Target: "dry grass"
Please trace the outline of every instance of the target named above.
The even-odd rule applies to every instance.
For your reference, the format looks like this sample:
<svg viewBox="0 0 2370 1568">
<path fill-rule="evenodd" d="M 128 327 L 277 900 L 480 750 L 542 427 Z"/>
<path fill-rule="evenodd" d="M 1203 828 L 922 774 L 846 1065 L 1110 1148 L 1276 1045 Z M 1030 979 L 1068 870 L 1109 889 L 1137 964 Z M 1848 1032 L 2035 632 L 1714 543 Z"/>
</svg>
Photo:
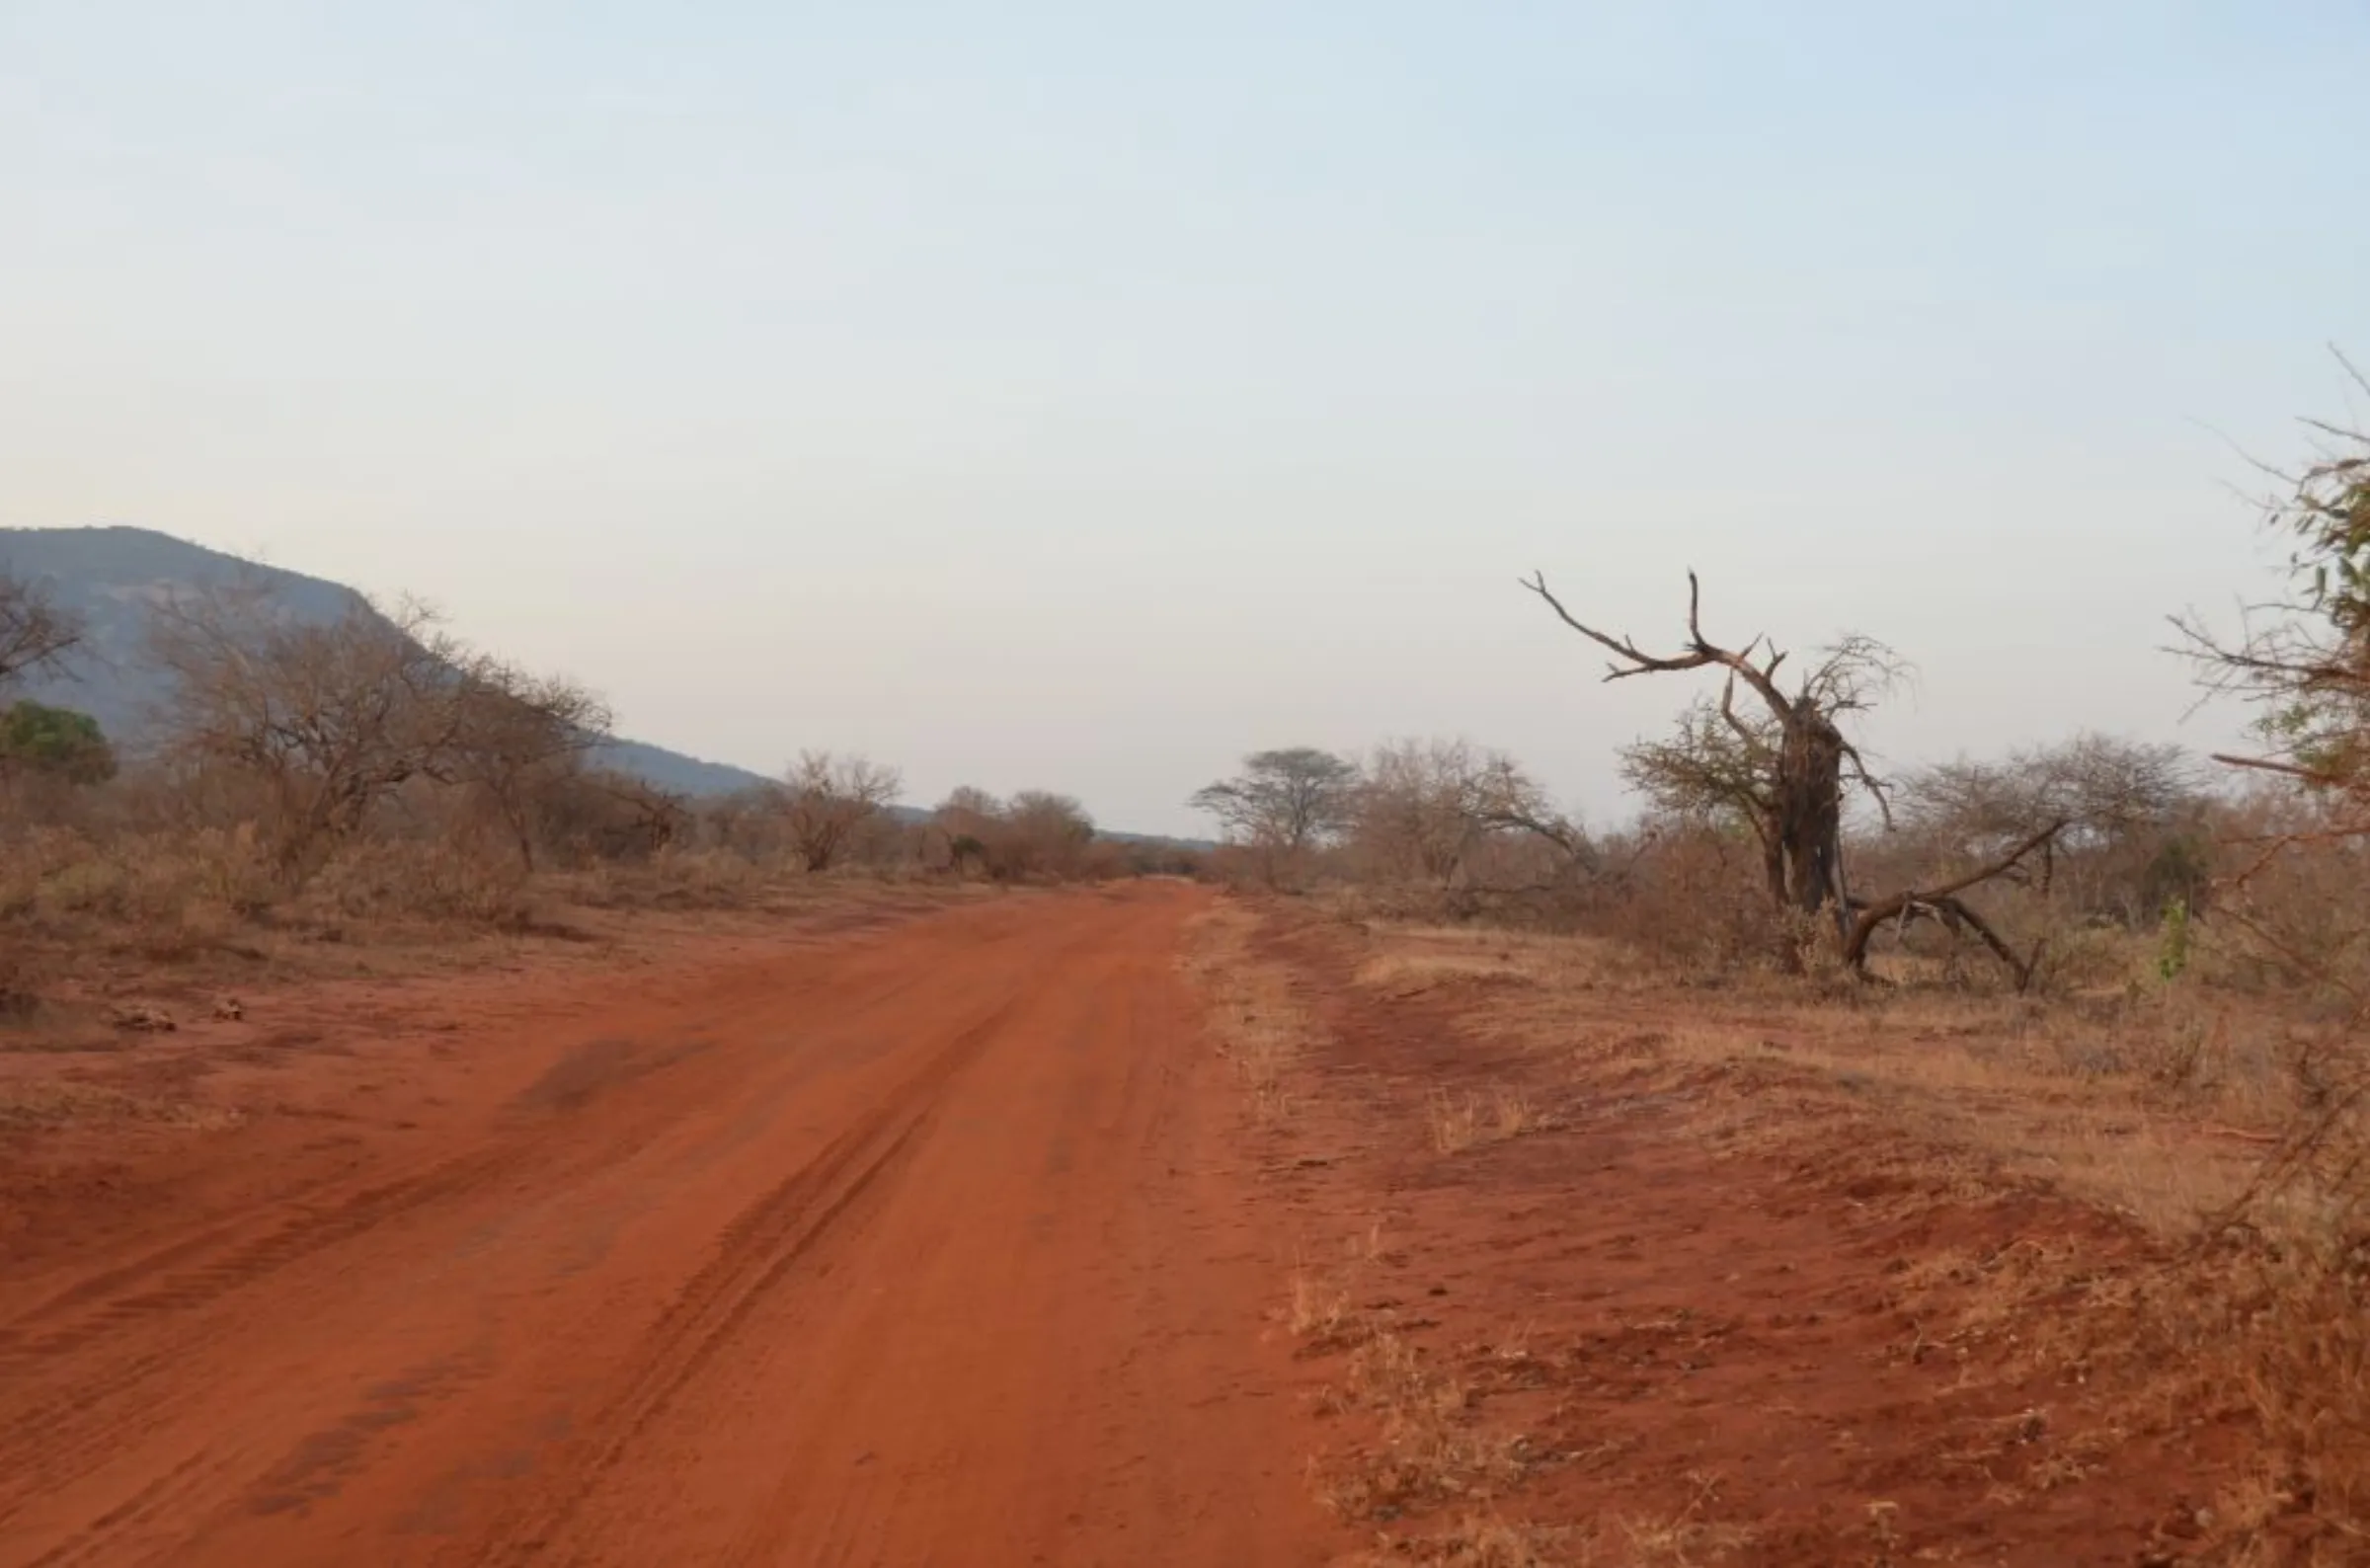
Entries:
<svg viewBox="0 0 2370 1568">
<path fill-rule="evenodd" d="M 1393 1309 L 1360 1310 L 1352 1289 L 1377 1264 L 1393 1259 L 1379 1218 L 1347 1239 L 1338 1264 L 1295 1269 L 1281 1317 L 1305 1356 L 1347 1356 L 1340 1375 L 1319 1403 L 1329 1414 L 1362 1420 L 1370 1438 L 1339 1454 L 1310 1461 L 1311 1484 L 1326 1507 L 1348 1523 L 1384 1523 L 1419 1509 L 1486 1503 L 1520 1480 L 1530 1462 L 1525 1440 L 1488 1434 L 1475 1420 L 1473 1391 L 1461 1378 L 1436 1367 L 1394 1328 Z M 1244 906 L 1226 903 L 1196 918 L 1182 965 L 1207 1001 L 1214 1032 L 1264 1122 L 1290 1115 L 1291 1083 L 1313 1024 L 1293 998 L 1290 972 L 1251 950 L 1259 916 Z M 1465 1565 L 1469 1568 L 1529 1568 L 1557 1560 L 1545 1551 L 1562 1534 L 1479 1515 L 1445 1532 L 1400 1540 L 1382 1536 L 1374 1559 Z M 1443 1154 L 1537 1130 L 1542 1123 L 1523 1089 L 1510 1085 L 1432 1104 L 1433 1145 Z M 1473 964 L 1441 969 L 1380 972 L 1379 983 L 1401 985 L 1477 973 Z"/>
<path fill-rule="evenodd" d="M 2257 1197 L 2239 1229 L 2217 1228 L 2251 1191 L 2266 1156 L 2309 1108 L 2296 1061 L 2343 1059 L 2342 1025 L 2301 996 L 2216 984 L 2211 951 L 2175 982 L 2152 973 L 2146 942 L 2099 932 L 2060 955 L 2045 998 L 1968 987 L 1928 960 L 1887 957 L 1894 987 L 1835 989 L 1768 975 L 1677 978 L 1591 939 L 1370 922 L 1360 926 L 1359 982 L 1393 996 L 1457 983 L 1459 1007 L 1495 1041 L 1528 1046 L 1542 1072 L 1683 1095 L 1715 1150 L 1784 1162 L 1834 1186 L 1873 1173 L 1889 1196 L 1861 1207 L 1980 1204 L 2038 1186 L 2118 1216 L 2158 1240 L 2157 1262 L 2102 1269 L 2092 1245 L 2075 1236 L 1916 1260 L 1894 1282 L 1898 1305 L 1920 1325 L 1902 1354 L 2025 1367 L 2080 1380 L 2114 1363 L 2135 1389 L 2133 1419 L 2163 1432 L 2243 1419 L 2264 1457 L 2204 1509 L 2206 1559 L 2245 1567 L 2370 1562 L 2370 1227 L 2329 1182 Z M 1749 1539 L 1698 1515 L 1661 1522 L 1617 1521 L 1560 1544 L 1568 1561 L 1678 1564 L 1751 1560 Z M 1519 1108 L 1494 1121 L 1480 1096 L 1436 1094 L 1426 1108 L 1434 1147 L 1454 1154 L 1525 1120 Z M 2078 1481 L 2128 1433 L 2074 1433 L 2007 1491 L 2021 1497 Z M 1881 1556 L 1891 1516 L 1871 1513 L 1869 1547 Z"/>
<path fill-rule="evenodd" d="M 1372 1550 L 1349 1560 L 1361 1568 L 1384 1568 L 1391 1564 L 1421 1564 L 1439 1568 L 1555 1568 L 1559 1565 L 1590 1560 L 1573 1555 L 1581 1535 L 1574 1529 L 1509 1522 L 1493 1515 L 1469 1515 L 1444 1530 L 1400 1537 L 1384 1532 Z"/>
<path fill-rule="evenodd" d="M 2245 1191 L 2271 1132 L 2293 1108 L 2272 1051 L 2240 1009 L 2189 988 L 2162 986 L 2090 1004 L 2046 1006 L 2013 996 L 1905 991 L 1837 1000 L 1775 978 L 1708 990 L 1675 991 L 1596 938 L 1369 924 L 1359 981 L 1395 995 L 1422 977 L 1488 975 L 1497 981 L 1465 998 L 1473 1015 L 1495 1034 L 1551 1053 L 1576 1053 L 1591 1069 L 1621 1057 L 1680 1078 L 1710 1067 L 1758 1090 L 1727 1117 L 1736 1147 L 1782 1143 L 1800 1129 L 1795 1099 L 1822 1098 L 1827 1115 L 1873 1115 L 1917 1144 L 1968 1151 L 1992 1174 L 2044 1181 L 2173 1237 Z M 1446 1154 L 1531 1129 L 1532 1115 L 1521 1100 L 1439 1095 L 1428 1110 L 1435 1147 Z"/>
<path fill-rule="evenodd" d="M 179 1098 L 134 1094 L 94 1084 L 51 1078 L 0 1083 L 0 1129 L 23 1131 L 99 1123 L 135 1123 L 195 1132 L 218 1131 L 238 1125 L 243 1118 L 238 1111 Z"/>
<path fill-rule="evenodd" d="M 1710 1565 L 1740 1561 L 1755 1541 L 1750 1529 L 1683 1516 L 1677 1519 L 1620 1518 L 1612 1522 L 1611 1537 L 1618 1542 L 1623 1554 L 1618 1559 L 1629 1568 L 1706 1568 Z"/>
<path fill-rule="evenodd" d="M 1454 1094 L 1445 1090 L 1436 1091 L 1427 1101 L 1426 1116 L 1433 1148 L 1442 1155 L 1453 1155 L 1483 1143 L 1503 1140 L 1540 1131 L 1547 1125 L 1523 1088 L 1503 1085 L 1493 1088 L 1487 1097 L 1471 1093 Z"/>
<path fill-rule="evenodd" d="M 1487 1502 L 1521 1479 L 1528 1464 L 1524 1439 L 1489 1436 L 1471 1419 L 1472 1391 L 1460 1379 L 1433 1367 L 1418 1349 L 1389 1329 L 1378 1329 L 1357 1346 L 1328 1402 L 1334 1411 L 1364 1411 L 1376 1419 L 1376 1439 L 1329 1463 L 1312 1466 L 1321 1500 L 1341 1518 L 1352 1523 L 1392 1520 L 1416 1509 L 1451 1503 Z"/>
<path fill-rule="evenodd" d="M 1364 1321 L 1352 1308 L 1348 1292 L 1338 1284 L 1303 1267 L 1292 1275 L 1286 1323 L 1291 1333 L 1313 1350 L 1339 1348 L 1358 1341 L 1365 1333 Z"/>
<path fill-rule="evenodd" d="M 1434 1149 L 1445 1155 L 1458 1153 L 1481 1140 L 1481 1110 L 1478 1098 L 1470 1094 L 1455 1095 L 1441 1089 L 1429 1097 L 1426 1108 L 1427 1121 Z"/>
<path fill-rule="evenodd" d="M 1257 917 L 1240 906 L 1225 904 L 1200 914 L 1192 921 L 1180 968 L 1203 995 L 1213 1036 L 1249 1096 L 1256 1116 L 1264 1123 L 1288 1122 L 1295 1108 L 1290 1078 L 1313 1025 L 1293 997 L 1290 977 L 1281 967 L 1259 960 L 1250 950 L 1250 937 L 1257 927 Z"/>
<path fill-rule="evenodd" d="M 2370 1250 L 2357 1240 L 2348 1246 L 2293 1217 L 2238 1235 L 2191 1267 L 2158 1280 L 2129 1315 L 2136 1332 L 2127 1353 L 2185 1367 L 2187 1404 L 2195 1410 L 2236 1409 L 2248 1413 L 2259 1434 L 2260 1464 L 2222 1490 L 2208 1512 L 2208 1539 L 2238 1568 L 2298 1564 L 2320 1568 L 2370 1561 Z"/>
</svg>

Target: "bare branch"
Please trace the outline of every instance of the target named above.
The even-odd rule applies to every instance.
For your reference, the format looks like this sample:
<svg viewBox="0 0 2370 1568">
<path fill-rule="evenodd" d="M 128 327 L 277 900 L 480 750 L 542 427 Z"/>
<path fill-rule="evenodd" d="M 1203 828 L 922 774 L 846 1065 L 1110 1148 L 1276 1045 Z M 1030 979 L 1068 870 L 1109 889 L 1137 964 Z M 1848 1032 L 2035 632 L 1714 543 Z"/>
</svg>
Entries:
<svg viewBox="0 0 2370 1568">
<path fill-rule="evenodd" d="M 1868 940 L 1885 921 L 1916 905 L 1936 906 L 1956 905 L 1955 913 L 1972 914 L 1956 899 L 1957 894 L 2013 872 L 2027 857 L 2051 844 L 2068 823 L 2060 818 L 2015 845 L 1996 859 L 1964 875 L 1932 888 L 1906 890 L 1859 905 L 1847 937 L 1844 958 L 1856 972 L 1864 969 Z M 1971 922 L 2012 968 L 2017 963 L 2002 943 L 1978 919 Z M 2019 975 L 2019 984 L 2029 982 L 2028 967 Z"/>
<path fill-rule="evenodd" d="M 1689 571 L 1688 653 L 1671 656 L 1649 655 L 1628 638 L 1617 639 L 1575 618 L 1548 588 L 1541 572 L 1522 581 L 1522 586 L 1539 595 L 1566 625 L 1625 662 L 1612 666 L 1606 678 L 1612 680 L 1644 673 L 1684 671 L 1713 666 L 1726 667 L 1745 680 L 1780 717 L 1790 712 L 1792 707 L 1776 686 L 1769 672 L 1754 664 L 1748 655 L 1762 640 L 1757 636 L 1740 654 L 1712 644 L 1702 634 L 1699 615 L 1700 589 L 1697 573 Z"/>
<path fill-rule="evenodd" d="M 42 587 L 0 573 L 0 686 L 29 673 L 56 666 L 83 639 L 85 629 L 79 616 L 55 604 Z"/>
</svg>

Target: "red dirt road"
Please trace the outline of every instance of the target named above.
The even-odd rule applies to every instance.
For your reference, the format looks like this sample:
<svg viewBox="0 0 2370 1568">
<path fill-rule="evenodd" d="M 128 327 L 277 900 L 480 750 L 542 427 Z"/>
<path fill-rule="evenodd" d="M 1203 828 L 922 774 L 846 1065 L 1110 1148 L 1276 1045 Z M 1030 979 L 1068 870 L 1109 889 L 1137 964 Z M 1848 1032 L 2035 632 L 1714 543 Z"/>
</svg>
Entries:
<svg viewBox="0 0 2370 1568">
<path fill-rule="evenodd" d="M 262 1118 L 155 1156 L 106 1205 L 19 1217 L 0 1277 L 0 1564 L 993 1564 L 1293 1563 L 1323 1559 L 1332 1536 L 1306 1490 L 1285 1353 L 1257 1331 L 1282 1277 L 1224 1135 L 1237 1109 L 1172 968 L 1179 926 L 1201 896 L 1149 887 L 1003 902 L 649 980 L 532 992 L 439 1043 L 412 1045 L 357 1108 Z"/>
</svg>

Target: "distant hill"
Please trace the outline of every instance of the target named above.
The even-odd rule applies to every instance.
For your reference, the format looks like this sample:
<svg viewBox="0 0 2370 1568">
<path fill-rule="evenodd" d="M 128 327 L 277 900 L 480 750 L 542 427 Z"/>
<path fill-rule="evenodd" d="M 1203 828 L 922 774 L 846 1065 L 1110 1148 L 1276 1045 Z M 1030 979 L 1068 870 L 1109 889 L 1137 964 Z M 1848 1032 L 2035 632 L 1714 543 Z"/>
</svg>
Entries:
<svg viewBox="0 0 2370 1568">
<path fill-rule="evenodd" d="M 91 713 L 111 737 L 136 744 L 169 691 L 167 679 L 144 659 L 148 607 L 172 590 L 261 582 L 292 616 L 309 621 L 333 621 L 362 599 L 355 589 L 324 580 L 240 559 L 151 529 L 113 527 L 0 530 L 0 571 L 46 586 L 57 603 L 84 618 L 87 636 L 67 673 L 33 680 L 22 693 L 35 699 Z M 764 781 L 761 774 L 689 756 L 647 744 L 620 738 L 595 752 L 597 762 L 690 797 L 727 794 Z"/>
</svg>

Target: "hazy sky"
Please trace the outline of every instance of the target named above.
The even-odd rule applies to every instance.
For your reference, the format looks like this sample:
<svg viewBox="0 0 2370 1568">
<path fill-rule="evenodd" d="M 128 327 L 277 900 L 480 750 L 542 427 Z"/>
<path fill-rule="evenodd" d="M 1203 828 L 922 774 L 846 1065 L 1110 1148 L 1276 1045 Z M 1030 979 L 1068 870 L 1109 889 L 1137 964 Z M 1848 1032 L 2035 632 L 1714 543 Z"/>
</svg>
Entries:
<svg viewBox="0 0 2370 1568">
<path fill-rule="evenodd" d="M 1708 631 L 1807 645 L 1856 627 L 1897 644 L 1923 681 L 1866 734 L 1895 762 L 2041 740 L 2081 727 L 2207 742 L 2162 617 L 2262 589 L 2273 552 L 2231 488 L 2253 483 L 2234 449 L 2293 456 L 2293 415 L 2346 412 L 2330 343 L 2370 357 L 2369 8 L 2355 0 L 1961 3 L 940 5 L 0 4 L 0 525 L 135 522 L 445 608 L 466 637 L 596 684 L 634 736 L 769 771 L 802 746 L 857 747 L 902 765 L 921 802 L 958 783 L 1071 790 L 1114 827 L 1190 827 L 1181 798 L 1250 747 L 1454 732 L 1513 750 L 1592 816 L 1620 810 L 1613 751 L 1681 705 L 1677 678 L 1597 685 L 1598 661 L 1514 585 L 1540 566 L 1574 606 L 1660 643 L 1676 633 L 1689 564 L 1704 573 Z"/>
</svg>

